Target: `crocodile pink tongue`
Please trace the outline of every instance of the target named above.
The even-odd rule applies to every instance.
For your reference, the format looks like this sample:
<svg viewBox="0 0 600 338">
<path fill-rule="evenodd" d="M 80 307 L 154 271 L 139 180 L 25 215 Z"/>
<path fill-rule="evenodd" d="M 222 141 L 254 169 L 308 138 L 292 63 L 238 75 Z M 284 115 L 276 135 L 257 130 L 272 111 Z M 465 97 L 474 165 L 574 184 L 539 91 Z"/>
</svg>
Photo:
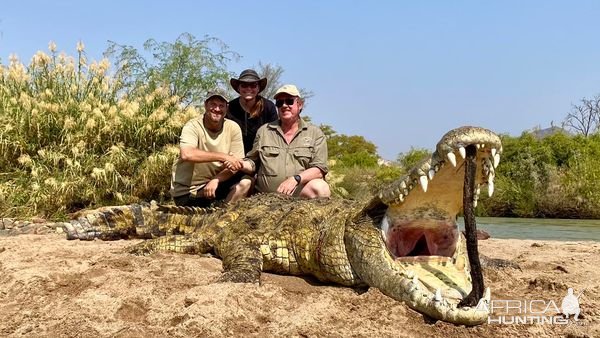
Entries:
<svg viewBox="0 0 600 338">
<path fill-rule="evenodd" d="M 458 232 L 454 223 L 451 224 L 446 222 L 436 221 L 436 227 L 427 226 L 423 228 L 422 221 L 412 221 L 392 228 L 388 236 L 388 247 L 396 257 L 415 256 L 444 256 L 449 257 L 453 255 L 455 250 Z"/>
</svg>

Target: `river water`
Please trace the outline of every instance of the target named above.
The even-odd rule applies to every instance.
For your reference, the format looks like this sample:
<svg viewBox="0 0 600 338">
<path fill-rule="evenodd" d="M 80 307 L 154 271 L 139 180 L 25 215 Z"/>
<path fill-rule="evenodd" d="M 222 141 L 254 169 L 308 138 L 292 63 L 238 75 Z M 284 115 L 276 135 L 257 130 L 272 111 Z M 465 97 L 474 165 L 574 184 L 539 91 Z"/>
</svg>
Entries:
<svg viewBox="0 0 600 338">
<path fill-rule="evenodd" d="M 550 240 L 569 241 L 596 241 L 600 242 L 600 220 L 583 220 L 561 219 L 541 219 L 511 218 L 477 217 L 477 228 L 488 232 L 492 238 L 515 239 Z M 460 229 L 464 229 L 464 222 L 463 218 L 459 218 Z"/>
</svg>

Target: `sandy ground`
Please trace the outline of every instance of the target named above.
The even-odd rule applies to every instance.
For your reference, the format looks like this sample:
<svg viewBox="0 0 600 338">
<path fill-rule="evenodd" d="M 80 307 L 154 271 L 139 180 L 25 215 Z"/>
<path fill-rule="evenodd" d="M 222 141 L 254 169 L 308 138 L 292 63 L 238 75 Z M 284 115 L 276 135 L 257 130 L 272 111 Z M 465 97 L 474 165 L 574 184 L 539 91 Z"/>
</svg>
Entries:
<svg viewBox="0 0 600 338">
<path fill-rule="evenodd" d="M 559 307 L 570 286 L 577 294 L 584 291 L 580 299 L 581 317 L 578 322 L 571 321 L 567 324 L 486 324 L 475 327 L 457 326 L 429 319 L 373 289 L 363 292 L 333 285 L 323 285 L 310 279 L 263 273 L 261 285 L 213 283 L 221 271 L 221 262 L 215 258 L 172 254 L 157 254 L 146 257 L 130 256 L 123 249 L 138 241 L 90 242 L 65 240 L 63 235 L 54 234 L 0 236 L 0 336 L 97 337 L 223 337 L 273 336 L 310 337 L 514 337 L 539 337 L 543 336 L 588 337 L 600 336 L 600 242 L 552 242 L 490 239 L 480 242 L 480 252 L 491 257 L 508 259 L 519 264 L 523 271 L 511 268 L 484 271 L 486 285 L 492 287 L 492 300 L 535 300 L 554 301 Z"/>
</svg>

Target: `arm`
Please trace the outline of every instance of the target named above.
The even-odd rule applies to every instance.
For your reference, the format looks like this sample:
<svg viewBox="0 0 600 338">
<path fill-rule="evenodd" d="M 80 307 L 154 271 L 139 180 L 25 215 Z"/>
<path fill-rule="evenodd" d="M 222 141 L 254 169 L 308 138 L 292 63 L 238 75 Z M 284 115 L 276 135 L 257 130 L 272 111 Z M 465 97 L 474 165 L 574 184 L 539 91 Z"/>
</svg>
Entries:
<svg viewBox="0 0 600 338">
<path fill-rule="evenodd" d="M 223 162 L 230 161 L 232 162 L 237 160 L 234 156 L 222 153 L 216 152 L 210 152 L 204 151 L 193 146 L 181 145 L 180 148 L 180 156 L 182 160 L 186 161 L 199 163 L 208 162 L 218 161 Z"/>
<path fill-rule="evenodd" d="M 314 177 L 317 178 L 324 178 L 328 171 L 327 163 L 328 157 L 328 151 L 327 144 L 325 136 L 319 128 L 315 139 L 314 149 L 315 149 L 314 155 L 311 160 L 309 164 L 309 168 L 316 168 L 320 169 L 322 177 Z"/>
<path fill-rule="evenodd" d="M 231 144 L 229 150 L 229 154 L 233 156 L 235 159 L 234 161 L 228 160 L 224 161 L 225 167 L 234 173 L 240 170 L 243 166 L 242 158 L 244 157 L 244 148 L 242 135 L 241 130 L 238 124 L 230 121 L 226 121 L 228 128 L 231 128 Z"/>
<path fill-rule="evenodd" d="M 199 163 L 218 161 L 223 162 L 236 159 L 232 156 L 224 153 L 204 151 L 198 148 L 199 144 L 203 144 L 204 140 L 204 136 L 194 125 L 198 123 L 202 123 L 196 120 L 192 120 L 184 125 L 180 137 L 180 158 L 184 161 Z"/>
<path fill-rule="evenodd" d="M 252 149 L 251 149 L 243 160 L 243 165 L 241 170 L 248 174 L 252 174 L 256 172 L 256 165 L 260 159 L 259 155 L 260 143 L 260 137 L 262 126 L 255 138 Z"/>
<path fill-rule="evenodd" d="M 230 157 L 233 157 L 233 160 L 228 159 L 224 160 L 224 166 L 221 171 L 210 180 L 202 190 L 205 198 L 212 198 L 216 197 L 216 193 L 219 183 L 223 182 L 229 179 L 242 168 L 243 144 L 240 127 L 235 123 L 229 123 L 229 121 L 225 121 L 226 124 L 224 126 L 230 134 L 230 140 L 229 153 Z"/>
<path fill-rule="evenodd" d="M 289 177 L 280 184 L 277 190 L 280 193 L 291 195 L 294 191 L 298 185 L 307 183 L 314 179 L 323 178 L 324 176 L 320 168 L 315 167 L 306 169 L 296 176 L 300 176 L 300 181 L 297 181 L 295 176 Z"/>
<path fill-rule="evenodd" d="M 328 170 L 326 163 L 327 159 L 327 146 L 324 134 L 318 130 L 314 146 L 315 151 L 307 169 L 306 169 L 297 175 L 301 177 L 299 183 L 293 176 L 289 177 L 280 184 L 277 191 L 281 193 L 291 195 L 299 184 L 306 184 L 312 180 L 324 178 Z"/>
<path fill-rule="evenodd" d="M 207 198 L 211 198 L 211 199 L 216 197 L 216 191 L 220 182 L 226 181 L 234 175 L 234 173 L 228 169 L 223 169 L 213 178 L 209 181 L 201 191 L 203 197 Z"/>
</svg>

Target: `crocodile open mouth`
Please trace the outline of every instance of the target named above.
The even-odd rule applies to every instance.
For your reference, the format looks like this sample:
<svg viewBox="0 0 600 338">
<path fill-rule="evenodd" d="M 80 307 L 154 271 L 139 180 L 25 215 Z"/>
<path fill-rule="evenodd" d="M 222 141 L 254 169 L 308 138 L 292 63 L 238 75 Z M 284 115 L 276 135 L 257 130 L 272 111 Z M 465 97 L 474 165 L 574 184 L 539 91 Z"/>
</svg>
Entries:
<svg viewBox="0 0 600 338">
<path fill-rule="evenodd" d="M 447 133 L 437 145 L 434 153 L 411 169 L 405 176 L 383 188 L 372 202 L 366 212 L 376 219 L 383 243 L 387 251 L 387 267 L 400 277 L 393 282 L 382 282 L 380 288 L 390 296 L 402 299 L 410 306 L 434 317 L 457 323 L 472 324 L 482 323 L 490 312 L 479 304 L 490 304 L 490 290 L 486 289 L 477 307 L 458 307 L 459 303 L 469 295 L 473 287 L 470 262 L 467 251 L 467 244 L 456 223 L 457 215 L 463 211 L 466 154 L 468 147 L 475 164 L 475 188 L 471 195 L 473 199 L 471 205 L 476 206 L 481 187 L 486 187 L 490 197 L 494 191 L 495 169 L 499 163 L 502 146 L 498 136 L 486 129 L 474 127 L 462 127 Z"/>
<path fill-rule="evenodd" d="M 412 257 L 418 258 L 420 256 L 434 256 L 451 257 L 455 252 L 459 233 L 455 223 L 435 220 L 416 220 L 402 223 L 386 229 L 382 229 L 382 233 L 389 251 L 392 256 L 397 259 L 406 259 Z"/>
</svg>

